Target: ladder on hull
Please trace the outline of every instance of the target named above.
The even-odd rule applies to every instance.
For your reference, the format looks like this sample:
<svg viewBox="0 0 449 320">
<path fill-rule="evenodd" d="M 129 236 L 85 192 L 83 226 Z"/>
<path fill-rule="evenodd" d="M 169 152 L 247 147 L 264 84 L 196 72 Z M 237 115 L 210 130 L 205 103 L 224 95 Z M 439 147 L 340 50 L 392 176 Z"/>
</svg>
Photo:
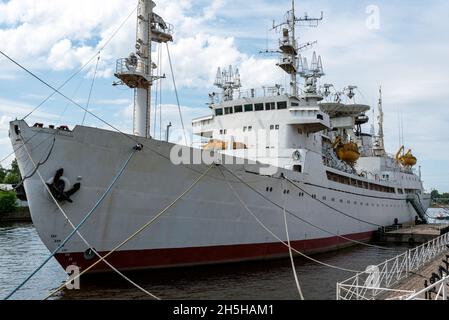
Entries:
<svg viewBox="0 0 449 320">
<path fill-rule="evenodd" d="M 423 222 L 428 223 L 426 211 L 423 206 L 418 195 L 416 194 L 412 194 L 414 195 L 409 195 L 407 198 L 407 202 L 410 203 L 420 218 Z"/>
</svg>

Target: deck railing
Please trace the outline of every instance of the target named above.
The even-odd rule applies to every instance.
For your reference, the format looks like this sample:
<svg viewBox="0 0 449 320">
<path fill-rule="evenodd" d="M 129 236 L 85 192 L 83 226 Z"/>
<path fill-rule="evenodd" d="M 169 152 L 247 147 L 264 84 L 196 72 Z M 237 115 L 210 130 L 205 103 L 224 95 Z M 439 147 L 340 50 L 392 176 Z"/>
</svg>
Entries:
<svg viewBox="0 0 449 320">
<path fill-rule="evenodd" d="M 393 290 L 393 286 L 397 284 L 409 276 L 411 272 L 414 272 L 436 257 L 444 252 L 449 244 L 449 232 L 427 243 L 417 247 L 375 266 L 368 267 L 366 271 L 358 274 L 342 282 L 337 284 L 337 300 L 373 300 L 381 294 L 392 292 L 396 292 L 406 298 L 412 295 L 414 291 Z"/>
</svg>

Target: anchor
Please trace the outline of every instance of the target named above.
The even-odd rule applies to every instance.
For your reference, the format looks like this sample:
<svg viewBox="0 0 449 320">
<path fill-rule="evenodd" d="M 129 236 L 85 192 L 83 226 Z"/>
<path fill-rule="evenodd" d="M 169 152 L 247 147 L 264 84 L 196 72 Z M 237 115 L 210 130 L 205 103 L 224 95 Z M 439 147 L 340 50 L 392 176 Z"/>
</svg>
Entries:
<svg viewBox="0 0 449 320">
<path fill-rule="evenodd" d="M 61 202 L 66 201 L 73 204 L 73 200 L 71 198 L 75 193 L 79 191 L 81 187 L 81 183 L 76 183 L 70 190 L 66 191 L 64 191 L 66 187 L 66 182 L 62 179 L 61 179 L 64 173 L 64 169 L 60 168 L 62 169 L 57 170 L 52 183 L 47 183 L 48 188 L 49 186 L 50 191 L 55 198 L 56 200 L 61 201 Z"/>
</svg>

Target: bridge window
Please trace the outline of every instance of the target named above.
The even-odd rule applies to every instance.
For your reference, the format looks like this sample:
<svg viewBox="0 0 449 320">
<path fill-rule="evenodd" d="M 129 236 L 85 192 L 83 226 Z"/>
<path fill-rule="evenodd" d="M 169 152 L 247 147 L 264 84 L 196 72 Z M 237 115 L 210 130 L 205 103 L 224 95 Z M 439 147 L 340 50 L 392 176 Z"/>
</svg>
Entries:
<svg viewBox="0 0 449 320">
<path fill-rule="evenodd" d="M 291 104 L 292 107 L 298 107 L 299 105 L 299 103 L 293 102 Z"/>
<path fill-rule="evenodd" d="M 264 106 L 261 102 L 260 104 L 255 104 L 255 111 L 262 111 L 264 110 Z"/>
<path fill-rule="evenodd" d="M 323 115 L 319 114 L 317 116 L 318 121 L 319 120 L 324 120 L 324 119 Z"/>
<path fill-rule="evenodd" d="M 243 107 L 241 106 L 236 106 L 235 105 L 234 110 L 235 113 L 239 113 L 243 112 Z"/>
<path fill-rule="evenodd" d="M 216 116 L 222 116 L 223 114 L 223 109 L 219 108 L 221 109 L 215 109 L 215 112 Z"/>
<path fill-rule="evenodd" d="M 266 103 L 265 106 L 265 110 L 269 111 L 270 110 L 275 110 L 276 108 L 276 104 L 273 102 L 268 102 L 270 103 Z"/>
<path fill-rule="evenodd" d="M 231 107 L 226 107 L 225 109 L 225 113 L 226 115 L 231 114 L 233 114 L 233 108 Z"/>
<path fill-rule="evenodd" d="M 282 110 L 287 109 L 287 102 L 283 101 L 285 102 L 278 102 L 277 104 L 277 108 L 278 110 Z"/>
<path fill-rule="evenodd" d="M 254 111 L 254 108 L 252 104 L 249 104 L 244 106 L 245 112 L 250 112 Z"/>
</svg>

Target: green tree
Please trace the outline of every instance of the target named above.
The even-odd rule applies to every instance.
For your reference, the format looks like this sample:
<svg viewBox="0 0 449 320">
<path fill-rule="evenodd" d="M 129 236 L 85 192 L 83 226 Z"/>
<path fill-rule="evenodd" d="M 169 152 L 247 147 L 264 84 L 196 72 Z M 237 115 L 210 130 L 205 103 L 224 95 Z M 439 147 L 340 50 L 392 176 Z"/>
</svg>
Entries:
<svg viewBox="0 0 449 320">
<path fill-rule="evenodd" d="M 5 178 L 7 174 L 7 170 L 5 169 L 0 165 L 0 183 L 3 183 Z"/>
<path fill-rule="evenodd" d="M 432 190 L 431 194 L 431 198 L 434 199 L 434 200 L 439 198 L 440 196 L 439 191 L 437 190 Z"/>
<path fill-rule="evenodd" d="M 11 172 L 15 175 L 19 177 L 19 182 L 22 179 L 20 171 L 18 164 L 17 159 L 14 159 L 12 163 L 11 164 Z"/>
<path fill-rule="evenodd" d="M 9 172 L 4 179 L 4 184 L 8 184 L 12 185 L 14 184 L 18 184 L 21 180 L 20 176 L 12 172 Z"/>
<path fill-rule="evenodd" d="M 14 192 L 0 192 L 0 213 L 8 213 L 13 212 L 17 209 L 16 196 Z"/>
<path fill-rule="evenodd" d="M 15 158 L 11 164 L 11 169 L 6 171 L 5 169 L 5 175 L 1 181 L 2 183 L 7 184 L 18 184 L 22 179 L 20 171 L 17 160 Z M 1 179 L 1 174 L 0 177 Z"/>
</svg>

